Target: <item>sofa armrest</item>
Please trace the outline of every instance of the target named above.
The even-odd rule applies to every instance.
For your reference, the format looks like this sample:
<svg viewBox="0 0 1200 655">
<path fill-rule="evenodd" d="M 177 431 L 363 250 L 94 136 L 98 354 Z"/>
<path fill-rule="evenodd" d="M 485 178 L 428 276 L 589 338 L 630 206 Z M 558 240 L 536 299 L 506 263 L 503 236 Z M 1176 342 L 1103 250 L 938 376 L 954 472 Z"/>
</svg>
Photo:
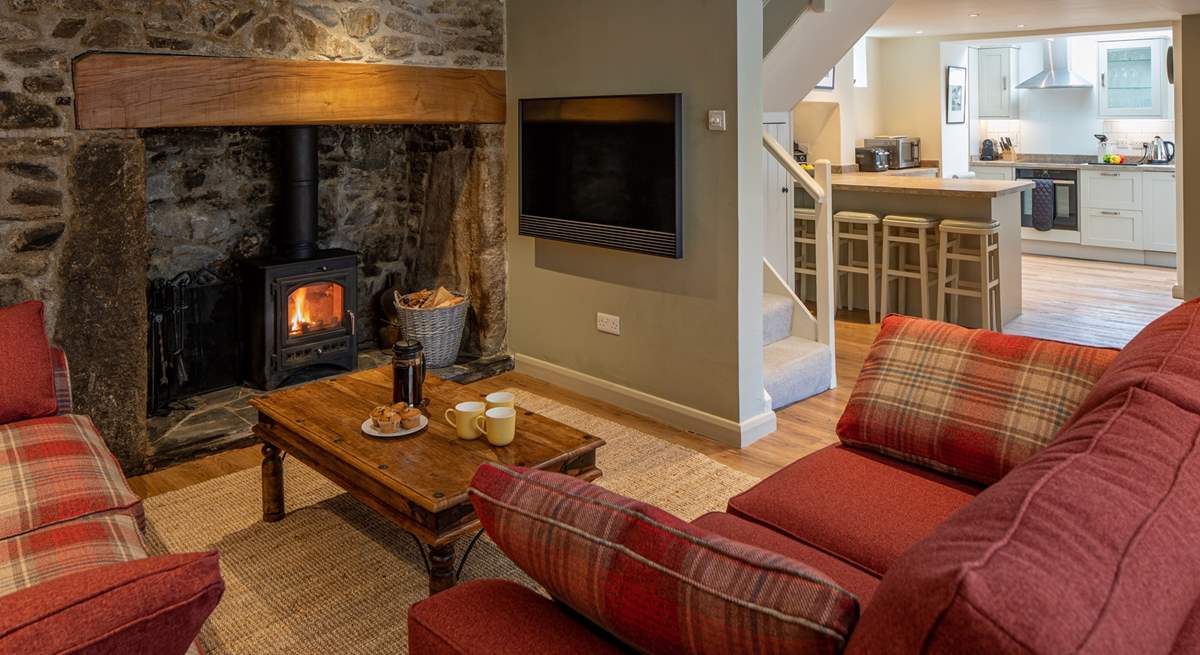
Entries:
<svg viewBox="0 0 1200 655">
<path fill-rule="evenodd" d="M 73 402 L 70 378 L 69 364 L 65 351 L 56 347 L 51 347 L 51 357 L 54 369 L 54 383 L 56 402 L 56 415 L 62 415 L 73 414 Z"/>
</svg>

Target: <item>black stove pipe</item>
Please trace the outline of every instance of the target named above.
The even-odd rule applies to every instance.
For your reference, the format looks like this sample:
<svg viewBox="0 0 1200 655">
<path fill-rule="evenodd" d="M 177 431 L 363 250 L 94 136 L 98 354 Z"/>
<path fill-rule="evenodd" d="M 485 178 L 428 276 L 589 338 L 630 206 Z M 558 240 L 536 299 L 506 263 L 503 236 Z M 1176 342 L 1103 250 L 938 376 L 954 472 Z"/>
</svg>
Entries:
<svg viewBox="0 0 1200 655">
<path fill-rule="evenodd" d="M 273 222 L 274 244 L 276 254 L 287 259 L 298 260 L 310 258 L 317 253 L 318 204 L 318 167 L 317 158 L 318 130 L 316 126 L 291 126 L 278 128 L 280 184 L 280 195 L 276 215 Z"/>
</svg>

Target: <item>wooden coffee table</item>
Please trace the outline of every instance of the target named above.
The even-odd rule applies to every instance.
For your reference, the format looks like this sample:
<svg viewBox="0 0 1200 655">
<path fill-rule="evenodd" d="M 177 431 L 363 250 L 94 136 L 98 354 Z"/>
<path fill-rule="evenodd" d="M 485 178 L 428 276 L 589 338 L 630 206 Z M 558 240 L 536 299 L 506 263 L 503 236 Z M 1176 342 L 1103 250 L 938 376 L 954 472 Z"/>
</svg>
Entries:
<svg viewBox="0 0 1200 655">
<path fill-rule="evenodd" d="M 263 521 L 272 522 L 284 519 L 283 452 L 294 456 L 415 537 L 426 547 L 430 594 L 455 585 L 455 542 L 480 530 L 466 491 L 478 465 L 489 462 L 551 470 L 591 481 L 601 476 L 594 457 L 603 440 L 518 407 L 517 438 L 507 447 L 491 447 L 485 439 L 459 440 L 443 417 L 446 410 L 461 401 L 480 400 L 482 395 L 456 383 L 429 378 L 424 387 L 428 402 L 429 428 L 413 436 L 389 439 L 373 438 L 361 432 L 361 425 L 375 406 L 391 402 L 393 377 L 389 366 L 328 379 L 264 395 L 251 401 L 260 414 L 253 432 L 262 439 Z"/>
</svg>

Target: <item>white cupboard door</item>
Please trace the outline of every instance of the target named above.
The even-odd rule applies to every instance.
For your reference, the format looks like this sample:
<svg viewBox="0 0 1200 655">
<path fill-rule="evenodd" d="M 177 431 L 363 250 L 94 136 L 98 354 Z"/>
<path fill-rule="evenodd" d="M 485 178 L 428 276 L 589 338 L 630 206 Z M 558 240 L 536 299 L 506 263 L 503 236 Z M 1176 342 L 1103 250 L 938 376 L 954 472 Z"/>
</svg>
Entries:
<svg viewBox="0 0 1200 655">
<path fill-rule="evenodd" d="M 1142 232 L 1143 214 L 1139 211 L 1091 209 L 1085 212 L 1083 218 L 1083 234 L 1082 241 L 1084 245 L 1138 250 L 1142 250 Z"/>
<path fill-rule="evenodd" d="M 1013 167 L 999 166 L 995 167 L 989 166 L 977 166 L 970 169 L 974 173 L 978 179 L 989 180 L 1012 181 L 1014 178 Z"/>
<path fill-rule="evenodd" d="M 794 190 L 791 179 L 785 168 L 763 149 L 764 179 L 764 208 L 763 235 L 764 257 L 783 279 L 794 285 L 792 254 L 794 250 L 793 237 L 794 232 L 792 198 Z M 764 129 L 790 153 L 793 141 L 789 123 L 764 123 Z"/>
<path fill-rule="evenodd" d="M 1144 173 L 1145 213 L 1146 232 L 1145 237 L 1145 249 L 1151 251 L 1175 253 L 1177 248 L 1176 178 L 1175 173 L 1156 172 L 1154 173 Z"/>
<path fill-rule="evenodd" d="M 1009 118 L 1011 114 L 1010 100 L 1011 74 L 1011 63 L 1010 50 L 1006 48 L 990 48 L 979 50 L 978 59 L 979 78 L 978 82 L 979 118 Z"/>
<path fill-rule="evenodd" d="M 1097 209 L 1139 211 L 1143 210 L 1143 181 L 1141 172 L 1113 170 L 1089 170 L 1084 172 L 1083 206 L 1088 210 Z"/>
<path fill-rule="evenodd" d="M 1165 41 L 1161 39 L 1102 42 L 1098 44 L 1099 61 L 1098 100 L 1100 117 L 1141 117 L 1160 118 L 1165 116 L 1165 70 L 1164 65 Z"/>
</svg>

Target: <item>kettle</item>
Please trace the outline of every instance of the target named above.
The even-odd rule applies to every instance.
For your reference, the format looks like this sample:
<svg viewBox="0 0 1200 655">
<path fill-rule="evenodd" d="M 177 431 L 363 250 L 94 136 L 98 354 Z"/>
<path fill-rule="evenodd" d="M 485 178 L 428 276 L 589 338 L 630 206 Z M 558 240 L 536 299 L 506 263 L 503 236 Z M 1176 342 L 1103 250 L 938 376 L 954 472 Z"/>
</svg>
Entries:
<svg viewBox="0 0 1200 655">
<path fill-rule="evenodd" d="M 1170 163 L 1175 157 L 1175 144 L 1170 141 L 1165 141 L 1157 135 L 1149 145 L 1147 156 L 1150 164 L 1163 164 Z"/>
</svg>

